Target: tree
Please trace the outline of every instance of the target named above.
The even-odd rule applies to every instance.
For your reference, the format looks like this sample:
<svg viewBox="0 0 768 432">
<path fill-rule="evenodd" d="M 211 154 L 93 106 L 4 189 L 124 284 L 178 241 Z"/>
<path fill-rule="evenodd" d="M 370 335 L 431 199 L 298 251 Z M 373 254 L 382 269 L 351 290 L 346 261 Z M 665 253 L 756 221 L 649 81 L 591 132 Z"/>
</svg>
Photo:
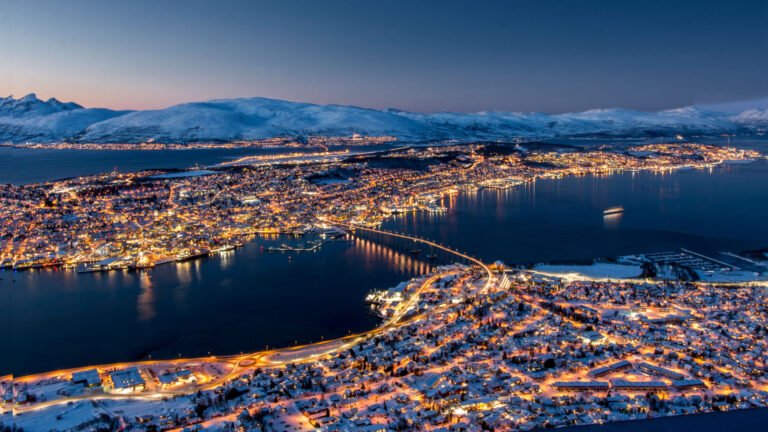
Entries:
<svg viewBox="0 0 768 432">
<path fill-rule="evenodd" d="M 198 402 L 195 407 L 194 410 L 199 419 L 203 419 L 204 413 L 208 407 L 208 406 L 202 403 Z"/>
<path fill-rule="evenodd" d="M 544 361 L 543 366 L 546 369 L 550 369 L 555 368 L 556 364 L 555 359 L 550 357 L 551 358 L 548 358 Z"/>
</svg>

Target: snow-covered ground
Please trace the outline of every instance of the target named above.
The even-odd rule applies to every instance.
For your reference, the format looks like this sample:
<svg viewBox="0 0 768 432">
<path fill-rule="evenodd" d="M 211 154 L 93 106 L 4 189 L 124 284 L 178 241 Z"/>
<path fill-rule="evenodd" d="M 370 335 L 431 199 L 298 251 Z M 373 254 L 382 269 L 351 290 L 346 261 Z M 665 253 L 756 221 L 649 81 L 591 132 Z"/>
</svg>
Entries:
<svg viewBox="0 0 768 432">
<path fill-rule="evenodd" d="M 535 265 L 532 270 L 536 272 L 548 275 L 561 277 L 574 280 L 585 279 L 601 280 L 634 279 L 639 278 L 642 273 L 640 265 L 629 264 L 626 260 L 624 264 L 600 263 L 595 263 L 591 265 L 562 265 L 540 264 Z M 768 281 L 768 274 L 762 274 L 744 270 L 714 271 L 705 271 L 695 270 L 701 282 L 724 283 L 763 282 Z M 679 276 L 675 274 L 659 273 L 657 278 L 677 280 Z"/>
<path fill-rule="evenodd" d="M 768 275 L 762 275 L 759 273 L 743 270 L 721 271 L 713 272 L 696 270 L 696 273 L 702 282 L 715 282 L 734 283 L 760 281 L 768 281 Z"/>
<path fill-rule="evenodd" d="M 642 273 L 640 266 L 634 265 L 603 263 L 595 263 L 591 265 L 560 265 L 538 264 L 533 267 L 533 270 L 542 273 L 564 277 L 584 279 L 617 279 L 638 278 Z"/>
<path fill-rule="evenodd" d="M 93 403 L 89 401 L 84 401 L 71 404 L 64 409 L 44 409 L 32 412 L 18 414 L 14 416 L 14 426 L 20 430 L 31 432 L 39 432 L 55 430 L 63 431 L 72 430 L 95 418 L 104 411 Z"/>
</svg>

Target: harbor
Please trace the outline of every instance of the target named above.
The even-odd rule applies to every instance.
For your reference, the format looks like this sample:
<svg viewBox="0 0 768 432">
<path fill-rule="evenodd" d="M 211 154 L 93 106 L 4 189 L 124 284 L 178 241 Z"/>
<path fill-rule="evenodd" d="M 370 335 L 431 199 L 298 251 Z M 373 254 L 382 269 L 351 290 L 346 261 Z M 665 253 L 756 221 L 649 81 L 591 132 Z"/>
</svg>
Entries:
<svg viewBox="0 0 768 432">
<path fill-rule="evenodd" d="M 364 300 L 371 291 L 386 288 L 450 261 L 440 251 L 405 240 L 397 242 L 373 236 L 328 242 L 313 252 L 268 252 L 267 248 L 302 244 L 334 235 L 327 225 L 301 237 L 266 229 L 249 237 L 228 240 L 219 246 L 242 244 L 237 250 L 217 252 L 215 244 L 204 258 L 178 261 L 178 253 L 152 256 L 155 266 L 149 271 L 114 270 L 85 273 L 62 271 L 63 265 L 15 272 L 8 267 L 0 271 L 0 289 L 15 299 L 10 304 L 15 339 L 24 358 L 35 358 L 34 362 L 7 361 L 2 370 L 44 370 L 63 365 L 78 365 L 159 356 L 206 355 L 209 350 L 226 354 L 291 343 L 298 338 L 304 342 L 367 328 L 376 322 Z M 504 191 L 486 190 L 459 183 L 452 185 L 436 203 L 447 210 L 438 214 L 421 211 L 391 215 L 378 226 L 397 232 L 404 232 L 454 246 L 490 262 L 498 259 L 509 265 L 545 262 L 574 261 L 605 257 L 687 250 L 723 260 L 719 252 L 755 250 L 764 247 L 768 227 L 762 221 L 766 210 L 756 204 L 768 202 L 767 189 L 759 187 L 768 167 L 763 160 L 751 164 L 723 165 L 713 170 L 695 170 L 663 175 L 647 172 L 537 180 Z M 127 335 L 119 344 L 100 344 L 97 350 L 85 339 L 59 348 L 55 365 L 39 349 L 55 343 L 57 333 L 47 331 L 52 328 L 66 329 L 69 334 L 83 334 L 94 330 L 96 322 L 100 327 L 94 338 L 109 340 L 116 334 Z M 732 203 L 715 217 L 701 213 L 696 205 L 707 200 L 725 200 Z M 605 226 L 603 211 L 618 204 L 625 208 L 615 228 Z M 298 314 L 308 319 L 276 328 L 269 323 L 286 323 L 285 318 Z M 42 321 L 30 322 L 21 310 L 37 310 Z M 342 325 L 333 325 L 325 319 L 330 313 L 345 317 Z M 679 190 L 674 196 L 660 191 Z M 637 191 L 637 182 L 648 185 Z M 661 199 L 664 206 L 650 205 Z M 217 334 L 205 329 L 218 328 Z"/>
</svg>

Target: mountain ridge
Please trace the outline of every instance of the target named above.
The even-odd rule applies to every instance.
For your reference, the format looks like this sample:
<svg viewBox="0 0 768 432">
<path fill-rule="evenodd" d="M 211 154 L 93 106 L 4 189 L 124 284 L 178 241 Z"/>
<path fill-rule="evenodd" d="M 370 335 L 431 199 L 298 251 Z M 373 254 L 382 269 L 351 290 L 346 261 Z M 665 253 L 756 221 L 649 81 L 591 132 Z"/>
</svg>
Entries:
<svg viewBox="0 0 768 432">
<path fill-rule="evenodd" d="M 324 105 L 259 97 L 212 100 L 179 104 L 164 109 L 131 111 L 100 108 L 86 108 L 74 102 L 62 102 L 54 98 L 42 101 L 33 93 L 17 99 L 12 97 L 0 98 L 0 143 L 49 143 L 65 141 L 99 143 L 180 142 L 228 141 L 316 135 L 334 136 L 365 135 L 391 135 L 403 140 L 423 141 L 449 139 L 462 140 L 499 140 L 517 138 L 550 138 L 597 135 L 622 137 L 667 136 L 682 134 L 754 133 L 768 130 L 768 108 L 756 107 L 736 112 L 722 111 L 706 106 L 691 106 L 653 112 L 613 108 L 599 108 L 574 113 L 552 114 L 537 112 L 484 111 L 475 113 L 438 112 L 429 114 L 392 109 L 383 110 L 334 104 Z"/>
</svg>

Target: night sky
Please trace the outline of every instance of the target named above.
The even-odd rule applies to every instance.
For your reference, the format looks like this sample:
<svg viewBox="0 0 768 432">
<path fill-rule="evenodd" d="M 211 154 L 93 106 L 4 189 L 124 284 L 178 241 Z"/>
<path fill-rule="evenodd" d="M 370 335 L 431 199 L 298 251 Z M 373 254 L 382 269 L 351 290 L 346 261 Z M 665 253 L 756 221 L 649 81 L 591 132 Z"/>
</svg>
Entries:
<svg viewBox="0 0 768 432">
<path fill-rule="evenodd" d="M 224 1 L 110 1 L 0 0 L 0 95 L 22 96 L 30 92 L 92 106 L 138 109 L 165 107 L 176 103 L 217 98 L 260 96 L 300 101 L 423 111 L 472 111 L 493 110 L 562 112 L 604 107 L 656 110 L 695 104 L 768 97 L 768 0 L 737 1 L 545 1 L 339 1 L 334 0 Z"/>
</svg>

